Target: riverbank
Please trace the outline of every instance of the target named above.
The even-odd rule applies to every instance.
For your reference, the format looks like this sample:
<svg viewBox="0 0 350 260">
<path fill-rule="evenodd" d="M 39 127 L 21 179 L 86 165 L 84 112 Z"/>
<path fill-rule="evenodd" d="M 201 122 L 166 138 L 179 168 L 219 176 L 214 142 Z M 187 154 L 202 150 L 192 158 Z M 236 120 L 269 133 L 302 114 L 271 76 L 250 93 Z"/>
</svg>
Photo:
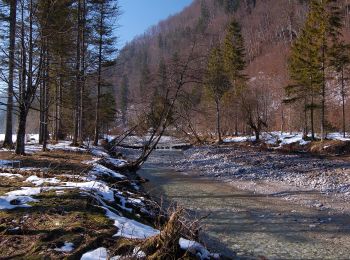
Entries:
<svg viewBox="0 0 350 260">
<path fill-rule="evenodd" d="M 197 174 L 200 176 L 210 177 L 221 181 L 241 183 L 250 190 L 265 194 L 285 190 L 284 186 L 295 187 L 295 190 L 314 190 L 324 194 L 329 194 L 346 199 L 350 197 L 350 163 L 342 158 L 335 158 L 329 159 L 321 158 L 307 154 L 282 153 L 277 151 L 268 151 L 251 147 L 236 145 L 229 146 L 216 146 L 198 147 L 185 151 L 185 158 L 174 165 L 180 171 L 191 169 L 202 169 Z M 256 183 L 262 183 L 260 188 Z M 263 183 L 267 183 L 265 189 Z"/>
<path fill-rule="evenodd" d="M 285 154 L 265 152 L 260 153 L 254 149 L 250 151 L 244 150 L 237 151 L 236 157 L 232 156 L 232 151 L 227 148 L 202 147 L 187 150 L 184 155 L 178 151 L 156 151 L 140 172 L 141 176 L 151 180 L 145 185 L 151 195 L 159 198 L 162 196 L 173 202 L 183 206 L 199 218 L 203 218 L 202 237 L 209 249 L 217 248 L 231 256 L 238 259 L 348 259 L 350 248 L 350 220 L 348 200 L 331 192 L 327 193 L 305 187 L 287 183 L 281 179 L 267 178 L 270 174 L 265 173 L 258 179 L 248 168 L 246 178 L 229 176 L 229 171 L 234 169 L 229 164 L 240 163 L 246 165 L 259 166 L 253 164 L 254 160 L 265 158 L 267 164 L 271 164 L 270 170 L 264 169 L 268 172 L 273 169 L 272 165 L 283 162 Z M 294 158 L 291 154 L 286 155 L 292 159 L 300 168 L 294 168 L 290 165 L 290 170 L 300 171 L 303 165 L 308 163 L 311 158 L 307 157 Z M 315 168 L 313 172 L 317 171 L 318 162 L 310 162 Z M 226 158 L 226 165 L 222 160 L 222 156 Z M 228 176 L 223 176 L 224 168 Z"/>
<path fill-rule="evenodd" d="M 101 147 L 88 146 L 80 147 L 71 147 L 69 142 L 60 142 L 48 145 L 48 151 L 42 152 L 40 145 L 26 145 L 27 156 L 18 156 L 7 150 L 0 150 L 0 258 L 35 258 L 66 259 L 120 259 L 125 258 L 144 259 L 151 255 L 161 256 L 164 252 L 156 245 L 159 233 L 166 237 L 168 225 L 175 225 L 179 223 L 166 221 L 174 215 L 164 215 L 158 205 L 144 190 L 136 174 L 127 172 L 116 172 L 115 169 L 126 164 L 125 160 L 113 158 Z M 173 241 L 171 249 L 166 247 L 162 249 L 179 254 L 173 257 L 185 256 L 189 259 L 195 259 L 197 254 L 204 259 L 217 258 L 217 255 L 212 255 L 192 237 L 185 233 L 185 228 L 179 225 L 177 229 L 183 233 L 174 233 L 178 238 Z M 175 212 L 175 221 L 181 215 Z"/>
</svg>

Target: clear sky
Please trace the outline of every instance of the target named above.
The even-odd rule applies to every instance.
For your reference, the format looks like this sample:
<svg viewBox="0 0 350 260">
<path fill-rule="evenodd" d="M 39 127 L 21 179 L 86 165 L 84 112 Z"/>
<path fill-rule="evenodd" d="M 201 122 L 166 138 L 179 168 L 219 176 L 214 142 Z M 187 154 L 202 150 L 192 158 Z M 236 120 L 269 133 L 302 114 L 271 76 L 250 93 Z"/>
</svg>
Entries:
<svg viewBox="0 0 350 260">
<path fill-rule="evenodd" d="M 120 5 L 123 13 L 119 20 L 120 27 L 117 32 L 118 38 L 119 36 L 118 47 L 120 48 L 124 46 L 126 42 L 130 42 L 135 36 L 142 34 L 150 27 L 157 24 L 160 21 L 165 19 L 169 16 L 177 13 L 190 4 L 193 0 L 119 0 Z"/>
</svg>

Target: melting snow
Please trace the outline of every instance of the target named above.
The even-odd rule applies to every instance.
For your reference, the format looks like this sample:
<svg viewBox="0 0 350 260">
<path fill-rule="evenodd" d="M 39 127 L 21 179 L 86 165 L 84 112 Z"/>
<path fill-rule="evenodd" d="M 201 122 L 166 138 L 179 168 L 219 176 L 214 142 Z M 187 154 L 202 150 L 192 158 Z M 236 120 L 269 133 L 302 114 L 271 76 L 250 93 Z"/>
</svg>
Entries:
<svg viewBox="0 0 350 260">
<path fill-rule="evenodd" d="M 81 260 L 107 260 L 108 255 L 107 254 L 107 249 L 103 247 L 101 247 L 91 251 L 90 251 L 82 255 Z"/>
<path fill-rule="evenodd" d="M 74 250 L 74 244 L 69 242 L 65 242 L 63 246 L 59 248 L 55 248 L 54 250 L 60 252 L 70 252 Z"/>
<path fill-rule="evenodd" d="M 39 186 L 43 184 L 44 183 L 58 183 L 61 181 L 55 178 L 41 178 L 34 175 L 31 176 L 26 179 L 26 182 L 30 182 L 37 186 Z"/>
<path fill-rule="evenodd" d="M 29 196 L 38 194 L 41 192 L 41 188 L 23 187 L 22 188 L 21 190 L 17 190 L 6 193 L 4 196 L 0 196 L 0 210 L 7 209 L 12 209 L 18 207 L 29 207 L 31 206 L 26 203 L 31 202 L 36 202 L 37 200 Z M 16 205 L 10 203 L 14 201 L 16 201 Z"/>
<path fill-rule="evenodd" d="M 24 178 L 23 177 L 21 174 L 17 174 L 5 173 L 0 173 L 0 177 L 4 177 L 11 178 L 12 179 L 16 177 L 20 178 Z"/>
<path fill-rule="evenodd" d="M 99 176 L 104 175 L 108 175 L 112 177 L 120 179 L 124 179 L 125 177 L 125 176 L 114 171 L 104 166 L 99 164 L 95 164 L 93 168 L 89 173 L 90 174 Z"/>
<path fill-rule="evenodd" d="M 179 244 L 181 248 L 182 249 L 190 252 L 194 254 L 200 259 L 211 259 L 211 257 L 215 258 L 216 255 L 210 253 L 204 246 L 199 243 L 195 241 L 188 240 L 183 238 L 180 238 L 179 240 Z"/>
<path fill-rule="evenodd" d="M 159 234 L 159 230 L 157 230 L 151 227 L 131 219 L 126 218 L 121 216 L 119 216 L 111 211 L 107 208 L 103 207 L 106 211 L 106 216 L 112 220 L 114 220 L 114 225 L 118 228 L 118 232 L 113 236 L 126 237 L 124 238 L 137 239 L 144 239 L 149 237 L 154 236 Z"/>
</svg>

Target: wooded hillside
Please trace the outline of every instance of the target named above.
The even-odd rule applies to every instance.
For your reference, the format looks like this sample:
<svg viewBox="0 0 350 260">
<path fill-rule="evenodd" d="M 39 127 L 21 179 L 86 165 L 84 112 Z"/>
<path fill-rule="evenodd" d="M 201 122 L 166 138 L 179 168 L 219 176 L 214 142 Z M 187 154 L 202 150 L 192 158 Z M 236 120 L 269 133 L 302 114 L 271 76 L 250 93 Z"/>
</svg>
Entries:
<svg viewBox="0 0 350 260">
<path fill-rule="evenodd" d="M 285 88 L 293 83 L 288 69 L 291 46 L 300 35 L 309 11 L 308 1 L 292 0 L 284 0 L 280 1 L 268 0 L 197 0 L 180 13 L 168 19 L 149 29 L 144 35 L 140 36 L 125 46 L 118 56 L 115 77 L 117 84 L 118 105 L 124 118 L 131 124 L 140 113 L 140 108 L 145 108 L 151 101 L 160 85 L 160 78 L 166 78 L 167 68 L 175 56 L 185 56 L 195 43 L 197 53 L 204 57 L 195 64 L 198 73 L 192 83 L 186 84 L 185 90 L 182 94 L 183 98 L 176 110 L 177 119 L 176 123 L 177 129 L 187 133 L 198 132 L 202 134 L 214 133 L 216 128 L 215 121 L 216 116 L 214 103 L 210 101 L 205 85 L 205 77 L 209 55 L 212 48 L 223 44 L 229 23 L 234 19 L 240 24 L 244 41 L 246 67 L 244 71 L 251 94 L 259 101 L 257 105 L 259 116 L 264 123 L 266 130 L 303 130 L 303 113 L 309 109 L 297 102 L 291 103 L 286 103 L 287 96 Z M 236 95 L 230 91 L 224 95 L 221 103 L 222 117 L 222 132 L 228 134 L 240 132 L 249 132 L 252 127 L 247 120 L 248 114 L 239 107 Z M 330 68 L 327 75 L 326 98 L 325 107 L 327 131 L 342 129 L 342 123 L 340 119 L 342 115 L 341 100 L 341 90 L 337 77 Z M 341 39 L 348 43 L 350 22 L 348 1 L 337 1 L 336 5 L 340 8 L 343 26 Z M 318 106 L 315 110 L 315 131 L 320 131 L 321 125 L 321 110 Z M 350 109 L 345 101 L 346 110 Z M 321 102 L 317 96 L 317 105 Z M 347 119 L 346 128 L 349 124 Z"/>
</svg>

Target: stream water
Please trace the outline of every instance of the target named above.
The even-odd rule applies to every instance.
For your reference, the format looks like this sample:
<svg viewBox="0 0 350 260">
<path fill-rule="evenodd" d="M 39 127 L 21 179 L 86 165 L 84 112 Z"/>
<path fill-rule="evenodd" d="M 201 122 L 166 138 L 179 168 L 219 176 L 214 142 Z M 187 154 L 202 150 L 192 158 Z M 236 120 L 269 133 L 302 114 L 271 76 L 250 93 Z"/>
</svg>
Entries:
<svg viewBox="0 0 350 260">
<path fill-rule="evenodd" d="M 296 204 L 283 198 L 283 194 L 279 196 L 272 196 L 256 194 L 236 188 L 232 185 L 196 176 L 192 176 L 190 172 L 179 172 L 170 165 L 172 161 L 181 159 L 183 155 L 181 151 L 168 151 L 164 150 L 155 152 L 140 172 L 141 176 L 150 180 L 145 187 L 152 196 L 156 198 L 164 197 L 168 201 L 175 202 L 189 210 L 198 217 L 208 216 L 203 219 L 203 239 L 211 251 L 215 252 L 219 251 L 233 258 L 245 259 L 265 257 L 269 259 L 350 259 L 350 216 L 336 212 Z"/>
</svg>

